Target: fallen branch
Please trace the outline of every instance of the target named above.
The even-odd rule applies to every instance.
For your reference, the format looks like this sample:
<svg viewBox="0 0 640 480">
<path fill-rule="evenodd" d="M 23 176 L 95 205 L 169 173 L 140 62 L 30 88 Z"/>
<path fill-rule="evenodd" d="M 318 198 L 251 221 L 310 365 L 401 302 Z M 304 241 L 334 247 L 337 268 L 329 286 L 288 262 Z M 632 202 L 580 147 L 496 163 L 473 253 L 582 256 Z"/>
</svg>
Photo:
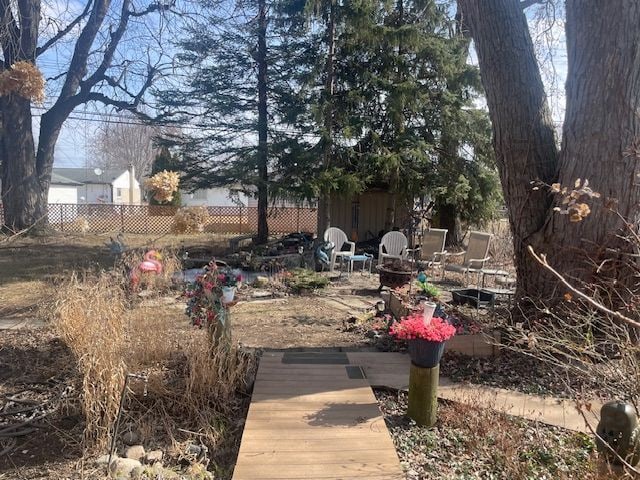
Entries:
<svg viewBox="0 0 640 480">
<path fill-rule="evenodd" d="M 552 267 L 548 263 L 545 255 L 541 254 L 541 255 L 536 254 L 531 245 L 527 247 L 533 257 L 546 269 L 559 279 L 562 284 L 573 293 L 598 310 L 619 320 L 635 328 L 640 329 L 640 322 L 632 319 L 616 311 L 611 310 L 576 288 L 572 285 L 558 272 Z"/>
</svg>

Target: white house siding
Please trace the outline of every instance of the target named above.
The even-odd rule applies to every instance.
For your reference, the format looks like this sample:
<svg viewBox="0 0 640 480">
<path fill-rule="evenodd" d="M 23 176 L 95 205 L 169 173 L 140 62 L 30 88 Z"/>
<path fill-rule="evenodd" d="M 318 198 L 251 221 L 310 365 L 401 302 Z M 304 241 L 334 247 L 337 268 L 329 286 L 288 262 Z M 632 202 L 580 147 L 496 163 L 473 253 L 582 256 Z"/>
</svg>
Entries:
<svg viewBox="0 0 640 480">
<path fill-rule="evenodd" d="M 181 192 L 181 203 L 185 206 L 238 206 L 238 201 L 244 206 L 249 205 L 249 200 L 246 194 L 240 193 L 232 199 L 230 190 L 223 187 L 218 188 L 204 189 L 198 190 L 192 193 Z"/>
<path fill-rule="evenodd" d="M 141 204 L 141 192 L 139 182 L 134 178 L 134 183 L 133 202 L 130 201 L 130 171 L 125 171 L 112 182 L 112 193 L 113 203 L 118 204 Z"/>
<path fill-rule="evenodd" d="M 91 204 L 98 203 L 112 203 L 112 187 L 108 184 L 85 184 L 77 187 L 78 195 L 78 203 L 87 203 Z"/>
<path fill-rule="evenodd" d="M 78 204 L 78 187 L 69 185 L 55 185 L 51 184 L 48 194 L 48 204 Z"/>
</svg>

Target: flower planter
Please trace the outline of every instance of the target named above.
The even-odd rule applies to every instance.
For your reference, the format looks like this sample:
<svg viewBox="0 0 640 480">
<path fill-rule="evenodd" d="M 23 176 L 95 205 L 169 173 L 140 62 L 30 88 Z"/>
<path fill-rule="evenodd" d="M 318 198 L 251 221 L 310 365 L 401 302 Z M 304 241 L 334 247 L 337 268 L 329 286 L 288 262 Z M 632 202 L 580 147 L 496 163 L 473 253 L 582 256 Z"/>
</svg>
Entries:
<svg viewBox="0 0 640 480">
<path fill-rule="evenodd" d="M 437 342 L 419 339 L 408 340 L 408 348 L 411 361 L 416 365 L 423 368 L 433 368 L 438 365 L 443 355 L 446 342 Z"/>
<path fill-rule="evenodd" d="M 501 335 L 499 330 L 491 330 L 485 333 L 465 334 L 457 335 L 448 341 L 445 350 L 458 353 L 469 356 L 479 358 L 485 358 L 498 356 L 500 352 Z"/>
<path fill-rule="evenodd" d="M 227 304 L 233 302 L 235 294 L 235 287 L 222 287 L 222 300 L 223 304 Z"/>
<path fill-rule="evenodd" d="M 493 357 L 499 355 L 499 347 L 501 340 L 500 330 L 490 330 L 484 333 L 466 333 L 458 334 L 446 342 L 445 351 L 450 351 L 478 358 Z M 405 304 L 400 296 L 395 292 L 391 290 L 388 304 L 390 313 L 397 319 L 407 316 L 411 311 L 409 306 Z"/>
</svg>

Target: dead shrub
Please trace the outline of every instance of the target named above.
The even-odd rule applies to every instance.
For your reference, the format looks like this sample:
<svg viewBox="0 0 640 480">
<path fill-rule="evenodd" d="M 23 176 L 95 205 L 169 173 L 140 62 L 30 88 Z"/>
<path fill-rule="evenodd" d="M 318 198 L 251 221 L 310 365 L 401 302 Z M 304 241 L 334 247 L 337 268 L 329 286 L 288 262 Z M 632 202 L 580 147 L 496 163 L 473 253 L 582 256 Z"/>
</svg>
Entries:
<svg viewBox="0 0 640 480">
<path fill-rule="evenodd" d="M 75 275 L 66 283 L 59 286 L 58 300 L 55 305 L 53 318 L 54 326 L 75 357 L 82 380 L 81 399 L 87 422 L 85 430 L 85 443 L 89 446 L 104 447 L 112 432 L 112 426 L 117 414 L 120 395 L 126 370 L 123 355 L 126 345 L 123 320 L 125 309 L 122 289 L 111 287 L 108 275 L 82 279 Z"/>
<path fill-rule="evenodd" d="M 194 330 L 183 315 L 181 306 L 157 306 L 147 302 L 128 310 L 124 290 L 114 279 L 117 275 L 104 273 L 99 276 L 74 277 L 60 287 L 53 317 L 54 325 L 75 356 L 82 381 L 81 396 L 86 419 L 85 446 L 104 449 L 112 434 L 125 375 L 134 373 L 148 379 L 146 384 L 138 379 L 131 380 L 127 398 L 122 432 L 135 427 L 144 442 L 174 444 L 175 456 L 180 457 L 190 442 L 204 443 L 215 458 L 229 454 L 228 433 L 242 428 L 236 420 L 237 412 L 246 406 L 248 395 L 243 395 L 248 389 L 255 370 L 255 356 L 227 344 L 216 346 L 210 344 L 205 330 Z"/>
<path fill-rule="evenodd" d="M 204 232 L 205 225 L 209 219 L 209 213 L 206 207 L 202 206 L 194 206 L 190 207 L 183 207 L 178 210 L 174 216 L 172 227 L 172 232 L 177 233 L 185 233 Z"/>
</svg>

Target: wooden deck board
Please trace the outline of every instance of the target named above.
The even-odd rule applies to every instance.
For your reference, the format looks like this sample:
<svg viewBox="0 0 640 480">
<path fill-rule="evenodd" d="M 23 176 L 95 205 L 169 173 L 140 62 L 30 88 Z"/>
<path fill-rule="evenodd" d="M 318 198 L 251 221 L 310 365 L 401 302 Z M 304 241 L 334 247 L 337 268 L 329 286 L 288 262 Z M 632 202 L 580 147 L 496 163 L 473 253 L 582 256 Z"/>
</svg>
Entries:
<svg viewBox="0 0 640 480">
<path fill-rule="evenodd" d="M 282 363 L 282 353 L 270 351 L 260 362 L 250 408 L 247 417 L 233 480 L 271 480 L 300 479 L 335 480 L 342 479 L 398 480 L 405 479 L 393 443 L 367 379 L 350 379 L 344 365 Z"/>
</svg>

